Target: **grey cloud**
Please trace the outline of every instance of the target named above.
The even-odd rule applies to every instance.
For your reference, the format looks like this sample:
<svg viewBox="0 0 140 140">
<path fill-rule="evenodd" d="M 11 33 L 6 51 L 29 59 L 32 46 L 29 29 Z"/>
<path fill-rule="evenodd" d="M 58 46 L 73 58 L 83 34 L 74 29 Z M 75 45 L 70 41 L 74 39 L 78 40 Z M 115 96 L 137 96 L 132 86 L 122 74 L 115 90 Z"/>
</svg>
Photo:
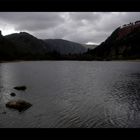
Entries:
<svg viewBox="0 0 140 140">
<path fill-rule="evenodd" d="M 16 30 L 21 30 L 34 31 L 47 29 L 51 27 L 51 28 L 60 24 L 65 20 L 60 16 L 60 13 L 55 12 L 51 13 L 33 12 L 23 12 L 19 13 L 11 12 L 6 13 L 0 12 L 0 20 L 7 22 L 11 24 L 15 27 Z"/>
<path fill-rule="evenodd" d="M 109 12 L 10 12 L 0 12 L 0 27 L 1 29 L 3 24 L 8 24 L 6 25 L 12 27 L 17 31 L 26 31 L 38 37 L 39 38 L 45 39 L 50 38 L 59 38 L 66 39 L 77 42 L 82 43 L 92 42 L 96 43 L 100 43 L 106 39 L 116 28 L 124 24 L 138 20 L 140 20 L 140 12 Z"/>
<path fill-rule="evenodd" d="M 69 13 L 69 17 L 70 15 L 71 19 L 76 20 L 88 20 L 95 21 L 99 19 L 100 19 L 101 16 L 100 13 L 96 12 L 83 12 L 75 13 L 71 12 L 73 13 Z"/>
</svg>

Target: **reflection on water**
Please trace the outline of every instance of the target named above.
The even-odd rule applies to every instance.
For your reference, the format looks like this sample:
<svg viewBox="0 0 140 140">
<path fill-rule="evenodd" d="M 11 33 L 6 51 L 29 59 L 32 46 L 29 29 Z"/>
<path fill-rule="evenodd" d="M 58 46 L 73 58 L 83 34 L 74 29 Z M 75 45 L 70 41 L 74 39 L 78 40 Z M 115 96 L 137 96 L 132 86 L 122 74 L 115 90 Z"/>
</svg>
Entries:
<svg viewBox="0 0 140 140">
<path fill-rule="evenodd" d="M 61 61 L 38 61 L 34 62 L 30 61 L 31 62 L 26 62 L 4 63 L 0 64 L 0 118 L 0 127 L 71 127 L 136 127 L 140 127 L 140 66 L 140 62 L 96 62 Z M 6 109 L 5 104 L 8 100 L 15 99 L 23 99 L 32 103 L 34 105 L 24 112 L 20 113 L 14 110 Z M 19 85 L 24 85 L 28 86 L 26 91 L 17 91 L 12 88 Z M 16 93 L 16 97 L 11 97 L 9 93 L 14 92 Z M 6 110 L 6 114 L 1 113 Z"/>
</svg>

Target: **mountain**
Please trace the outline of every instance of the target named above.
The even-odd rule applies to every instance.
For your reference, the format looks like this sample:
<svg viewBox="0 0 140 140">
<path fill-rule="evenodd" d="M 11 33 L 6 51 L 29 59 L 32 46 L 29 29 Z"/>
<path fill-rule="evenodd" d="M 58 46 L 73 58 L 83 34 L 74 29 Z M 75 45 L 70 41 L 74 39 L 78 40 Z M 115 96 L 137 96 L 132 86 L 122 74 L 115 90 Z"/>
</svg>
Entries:
<svg viewBox="0 0 140 140">
<path fill-rule="evenodd" d="M 42 40 L 38 39 L 35 37 L 25 32 L 19 32 L 21 33 L 16 33 L 5 36 L 5 38 L 15 45 L 16 46 L 15 50 L 16 48 L 16 51 L 19 55 L 24 57 L 26 54 L 26 57 L 35 56 L 36 54 L 36 57 L 45 55 L 47 52 L 46 44 Z"/>
<path fill-rule="evenodd" d="M 86 45 L 84 45 L 69 41 L 61 39 L 48 39 L 42 40 L 35 37 L 25 32 L 16 33 L 4 36 L 3 36 L 0 31 L 0 61 L 7 60 L 43 60 L 41 59 L 48 60 L 123 60 L 136 59 L 140 59 L 140 21 L 136 21 L 136 22 L 125 25 L 119 27 L 103 42 L 100 45 L 96 46 L 90 45 L 92 46 Z"/>
<path fill-rule="evenodd" d="M 28 33 L 24 32 L 16 33 L 4 36 L 3 37 L 0 31 L 0 60 L 37 60 L 44 59 L 49 60 L 47 59 L 55 60 L 72 59 L 76 59 L 77 55 L 81 55 L 81 54 L 86 52 L 87 50 L 87 48 L 86 48 L 80 44 L 73 42 L 65 40 L 59 39 L 49 39 L 43 40 L 39 39 Z"/>
<path fill-rule="evenodd" d="M 73 42 L 61 39 L 48 39 L 44 40 L 46 44 L 48 51 L 49 52 L 54 52 L 54 51 L 61 54 L 61 55 L 76 54 L 81 54 L 86 52 L 87 51 L 87 47 L 86 49 L 83 45 Z"/>
<path fill-rule="evenodd" d="M 122 26 L 117 28 L 106 40 L 97 47 L 95 49 L 88 51 L 88 55 L 92 56 L 92 59 L 101 60 L 106 60 L 123 59 L 140 59 L 140 21 L 136 21 L 136 22 L 125 25 Z"/>
</svg>

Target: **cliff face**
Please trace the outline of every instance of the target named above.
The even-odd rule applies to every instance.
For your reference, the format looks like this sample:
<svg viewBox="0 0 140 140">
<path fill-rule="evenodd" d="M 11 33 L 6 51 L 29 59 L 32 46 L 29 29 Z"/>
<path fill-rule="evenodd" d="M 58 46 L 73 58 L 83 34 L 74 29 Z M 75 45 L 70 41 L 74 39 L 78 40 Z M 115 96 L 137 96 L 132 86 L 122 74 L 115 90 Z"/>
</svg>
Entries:
<svg viewBox="0 0 140 140">
<path fill-rule="evenodd" d="M 131 23 L 127 25 L 125 25 L 116 29 L 106 41 L 102 43 L 97 47 L 94 49 L 88 52 L 88 53 L 93 55 L 93 59 L 109 60 L 116 59 L 140 59 L 140 22 L 134 22 L 136 23 Z"/>
</svg>

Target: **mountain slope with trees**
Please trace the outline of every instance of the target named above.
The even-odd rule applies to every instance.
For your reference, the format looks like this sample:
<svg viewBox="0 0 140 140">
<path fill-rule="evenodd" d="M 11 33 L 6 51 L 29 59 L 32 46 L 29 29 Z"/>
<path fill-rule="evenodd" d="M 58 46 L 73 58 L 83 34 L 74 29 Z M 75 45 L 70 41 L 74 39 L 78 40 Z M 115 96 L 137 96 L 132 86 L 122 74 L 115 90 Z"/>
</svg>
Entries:
<svg viewBox="0 0 140 140">
<path fill-rule="evenodd" d="M 134 59 L 140 59 L 140 21 L 136 21 L 138 22 L 128 24 L 117 28 L 107 39 L 97 47 L 95 49 L 88 51 L 88 55 L 92 56 L 92 59 L 97 60 L 117 60 Z"/>
<path fill-rule="evenodd" d="M 59 39 L 47 39 L 45 40 L 39 39 L 33 36 L 28 33 L 24 32 L 19 32 L 21 33 L 16 33 L 4 36 L 3 37 L 1 33 L 0 36 L 0 59 L 1 61 L 10 60 L 52 60 L 74 59 L 76 59 L 77 55 L 80 55 L 88 50 L 86 48 L 80 44 L 73 42 L 65 40 Z"/>
<path fill-rule="evenodd" d="M 87 48 L 82 45 L 78 43 L 73 42 L 61 39 L 48 39 L 44 40 L 46 44 L 48 51 L 51 52 L 55 51 L 61 54 L 61 55 L 76 54 L 81 54 L 87 52 Z"/>
</svg>

